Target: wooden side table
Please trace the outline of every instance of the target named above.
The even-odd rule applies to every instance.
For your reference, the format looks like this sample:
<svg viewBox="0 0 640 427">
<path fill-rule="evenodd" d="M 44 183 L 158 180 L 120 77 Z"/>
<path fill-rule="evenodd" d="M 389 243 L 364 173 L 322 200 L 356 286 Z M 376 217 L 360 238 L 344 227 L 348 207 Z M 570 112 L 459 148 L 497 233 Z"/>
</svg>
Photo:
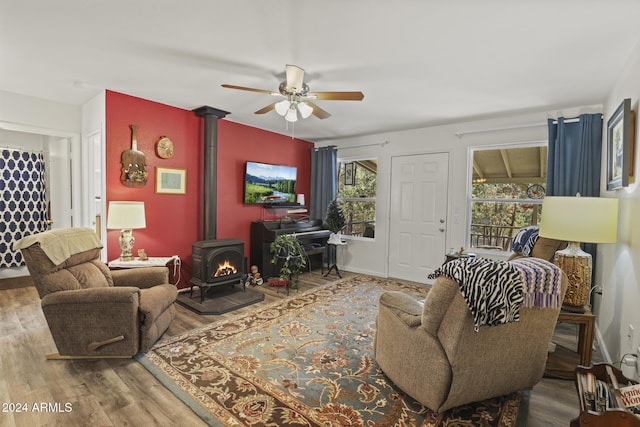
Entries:
<svg viewBox="0 0 640 427">
<path fill-rule="evenodd" d="M 570 350 L 563 346 L 557 345 L 555 351 L 549 354 L 545 371 L 546 375 L 571 379 L 575 377 L 575 367 L 578 365 L 587 366 L 591 366 L 592 358 L 592 349 L 594 338 L 595 316 L 588 308 L 584 313 L 571 312 L 562 310 L 559 315 L 557 323 L 571 323 L 579 325 L 577 349 L 577 353 Z"/>
<path fill-rule="evenodd" d="M 180 259 L 176 256 L 172 257 L 150 257 L 146 260 L 141 260 L 137 257 L 130 261 L 122 261 L 118 259 L 113 260 L 108 263 L 108 267 L 111 269 L 124 269 L 150 267 L 167 267 L 169 271 L 169 281 L 177 286 L 178 282 L 174 283 L 176 276 L 175 272 L 180 268 Z M 178 281 L 179 279 L 179 273 L 178 276 Z"/>
</svg>

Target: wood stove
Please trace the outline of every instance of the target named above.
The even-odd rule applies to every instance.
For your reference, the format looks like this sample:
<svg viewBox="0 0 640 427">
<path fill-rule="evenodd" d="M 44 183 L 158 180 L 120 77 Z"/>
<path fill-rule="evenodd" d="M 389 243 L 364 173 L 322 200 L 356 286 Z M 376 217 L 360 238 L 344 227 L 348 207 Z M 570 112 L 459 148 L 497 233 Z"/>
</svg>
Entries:
<svg viewBox="0 0 640 427">
<path fill-rule="evenodd" d="M 192 245 L 192 262 L 193 269 L 190 281 L 191 288 L 190 289 L 192 295 L 194 286 L 199 286 L 201 294 L 201 302 L 203 301 L 207 290 L 213 287 L 228 284 L 243 283 L 243 279 L 246 273 L 246 259 L 244 256 L 244 241 L 236 239 L 214 239 L 195 242 Z"/>
</svg>

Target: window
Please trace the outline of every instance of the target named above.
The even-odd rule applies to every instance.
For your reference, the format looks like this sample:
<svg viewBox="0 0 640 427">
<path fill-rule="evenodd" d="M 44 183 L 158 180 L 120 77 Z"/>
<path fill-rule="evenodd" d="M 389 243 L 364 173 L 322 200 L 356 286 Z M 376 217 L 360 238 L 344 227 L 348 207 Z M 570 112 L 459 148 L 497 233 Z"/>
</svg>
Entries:
<svg viewBox="0 0 640 427">
<path fill-rule="evenodd" d="M 473 248 L 483 248 L 510 251 L 512 236 L 522 227 L 538 224 L 546 183 L 547 145 L 542 145 L 487 149 L 477 149 L 472 151 L 473 167 L 470 198 L 471 212 L 471 224 L 469 232 L 469 246 Z"/>
<path fill-rule="evenodd" d="M 347 160 L 339 160 L 338 181 L 338 199 L 341 205 L 348 224 L 341 234 L 369 238 L 375 237 L 376 192 L 377 176 L 377 159 Z"/>
</svg>

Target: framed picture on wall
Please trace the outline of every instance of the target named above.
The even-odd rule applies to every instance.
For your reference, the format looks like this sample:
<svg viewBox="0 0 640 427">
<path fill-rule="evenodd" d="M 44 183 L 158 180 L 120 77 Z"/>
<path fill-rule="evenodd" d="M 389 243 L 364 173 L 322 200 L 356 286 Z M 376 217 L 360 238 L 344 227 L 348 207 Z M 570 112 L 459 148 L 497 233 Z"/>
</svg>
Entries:
<svg viewBox="0 0 640 427">
<path fill-rule="evenodd" d="M 631 108 L 631 100 L 628 98 L 623 101 L 610 118 L 607 123 L 607 162 L 606 166 L 607 180 L 607 190 L 613 190 L 628 186 L 633 180 L 634 136 L 635 132 L 635 113 Z"/>
<path fill-rule="evenodd" d="M 186 194 L 186 169 L 172 168 L 156 167 L 156 193 L 161 194 Z"/>
<path fill-rule="evenodd" d="M 355 183 L 355 163 L 351 162 L 352 163 L 346 163 L 345 166 L 345 173 L 344 177 L 345 181 L 345 185 L 354 185 Z"/>
</svg>

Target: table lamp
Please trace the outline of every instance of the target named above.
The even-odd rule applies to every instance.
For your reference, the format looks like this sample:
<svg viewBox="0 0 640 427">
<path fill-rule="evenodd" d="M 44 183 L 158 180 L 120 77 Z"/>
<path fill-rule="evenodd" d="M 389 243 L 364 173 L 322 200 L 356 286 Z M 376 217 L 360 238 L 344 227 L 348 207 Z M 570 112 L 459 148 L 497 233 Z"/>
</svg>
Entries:
<svg viewBox="0 0 640 427">
<path fill-rule="evenodd" d="M 542 208 L 542 217 L 539 232 L 539 237 L 545 237 L 569 242 L 568 248 L 555 252 L 554 263 L 565 272 L 568 278 L 568 286 L 562 304 L 575 307 L 582 307 L 587 304 L 591 288 L 592 264 L 592 256 L 580 249 L 579 242 L 590 243 L 616 243 L 617 236 L 618 199 L 597 197 L 582 197 L 578 196 L 572 197 L 549 196 L 544 198 Z"/>
<path fill-rule="evenodd" d="M 109 201 L 107 229 L 121 229 L 119 240 L 119 244 L 121 249 L 120 261 L 130 261 L 134 259 L 132 251 L 135 241 L 133 236 L 132 229 L 140 229 L 146 227 L 145 211 L 143 202 L 135 201 Z"/>
</svg>

